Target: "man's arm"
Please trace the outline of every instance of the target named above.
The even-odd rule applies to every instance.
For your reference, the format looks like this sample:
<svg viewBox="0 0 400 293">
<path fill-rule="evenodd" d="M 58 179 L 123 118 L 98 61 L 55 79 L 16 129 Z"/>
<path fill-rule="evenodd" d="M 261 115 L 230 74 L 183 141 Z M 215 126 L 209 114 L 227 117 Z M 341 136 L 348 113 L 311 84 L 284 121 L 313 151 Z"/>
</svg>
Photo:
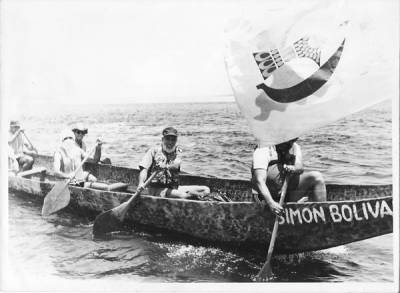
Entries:
<svg viewBox="0 0 400 293">
<path fill-rule="evenodd" d="M 99 162 L 101 157 L 102 144 L 98 139 L 97 144 L 95 150 L 94 156 L 93 157 L 94 163 L 98 163 Z"/>
<path fill-rule="evenodd" d="M 295 161 L 294 165 L 295 169 L 295 173 L 302 173 L 304 172 L 304 168 L 303 163 L 302 154 L 300 146 L 296 143 L 293 144 L 293 149 L 295 157 Z"/>
<path fill-rule="evenodd" d="M 8 139 L 8 143 L 12 143 L 18 136 L 21 132 L 22 130 L 23 129 L 19 129 Z"/>
<path fill-rule="evenodd" d="M 302 158 L 302 154 L 300 146 L 296 143 L 294 143 L 292 147 L 294 156 L 295 156 L 295 161 L 293 165 L 284 165 L 285 170 L 289 173 L 292 174 L 300 174 L 304 172 L 303 162 Z"/>
<path fill-rule="evenodd" d="M 140 173 L 139 171 L 138 184 L 138 188 L 141 188 L 144 184 L 145 180 L 146 181 L 148 173 L 148 169 L 146 168 L 141 168 Z"/>
<path fill-rule="evenodd" d="M 93 163 L 97 163 L 100 161 L 101 155 L 101 148 L 102 144 L 101 140 L 97 139 L 96 142 L 95 152 L 92 160 L 90 157 L 91 153 L 86 152 L 83 148 L 80 148 L 81 152 L 81 160 L 82 160 L 87 156 L 89 155 L 87 162 Z M 89 151 L 93 152 L 93 148 Z"/>
<path fill-rule="evenodd" d="M 139 168 L 140 170 L 138 180 L 138 188 L 140 188 L 144 183 L 147 178 L 148 174 L 148 171 L 151 166 L 153 162 L 153 157 L 154 151 L 151 147 L 145 154 L 142 159 L 139 163 Z"/>
<path fill-rule="evenodd" d="M 267 174 L 267 170 L 263 169 L 255 169 L 254 172 L 255 180 L 255 185 L 257 192 L 263 196 L 267 204 L 272 212 L 277 215 L 281 214 L 283 212 L 283 208 L 276 202 L 273 199 L 266 184 Z"/>
<path fill-rule="evenodd" d="M 14 135 L 12 139 L 12 141 L 16 139 L 18 135 L 21 135 L 22 137 L 22 150 L 24 154 L 29 155 L 33 157 L 36 157 L 38 154 L 38 152 L 36 148 L 30 143 L 25 134 L 23 129 L 21 127 Z M 10 144 L 10 141 L 9 142 Z"/>
<path fill-rule="evenodd" d="M 38 151 L 31 145 L 24 141 L 23 148 L 23 153 L 27 155 L 29 155 L 33 157 L 36 157 L 38 155 Z"/>
</svg>

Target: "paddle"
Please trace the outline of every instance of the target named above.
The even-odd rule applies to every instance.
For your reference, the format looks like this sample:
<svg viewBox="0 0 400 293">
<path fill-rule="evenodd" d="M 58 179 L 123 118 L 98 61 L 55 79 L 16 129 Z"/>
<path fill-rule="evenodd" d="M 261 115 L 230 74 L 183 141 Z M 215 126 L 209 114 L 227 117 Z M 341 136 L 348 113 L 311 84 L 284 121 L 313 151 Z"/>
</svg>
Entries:
<svg viewBox="0 0 400 293">
<path fill-rule="evenodd" d="M 129 200 L 112 209 L 102 213 L 96 217 L 93 226 L 93 235 L 96 237 L 101 235 L 105 235 L 107 233 L 120 230 L 121 225 L 130 206 L 134 199 L 137 198 L 144 189 L 158 173 L 157 171 L 151 174 L 151 175 L 143 185 L 142 187 L 137 189 L 135 193 L 131 196 Z"/>
<path fill-rule="evenodd" d="M 272 274 L 271 261 L 275 242 L 278 232 L 278 218 L 276 215 L 273 230 L 271 238 L 269 245 L 267 257 L 266 261 L 260 271 L 256 277 L 256 280 L 259 281 L 267 280 L 272 278 Z M 284 202 L 285 198 L 289 179 L 289 176 L 286 176 L 284 183 L 282 187 L 280 200 L 279 203 L 281 206 Z"/>
<path fill-rule="evenodd" d="M 27 141 L 30 145 L 32 149 L 36 152 L 37 155 L 38 153 L 38 152 L 36 148 L 35 148 L 30 140 L 24 131 L 21 131 L 25 137 Z"/>
<path fill-rule="evenodd" d="M 58 211 L 68 205 L 70 200 L 70 193 L 68 187 L 68 185 L 76 175 L 86 161 L 97 146 L 97 143 L 81 162 L 79 166 L 74 170 L 72 177 L 64 181 L 57 182 L 48 194 L 46 195 L 42 209 L 42 216 L 48 216 L 53 213 Z"/>
</svg>

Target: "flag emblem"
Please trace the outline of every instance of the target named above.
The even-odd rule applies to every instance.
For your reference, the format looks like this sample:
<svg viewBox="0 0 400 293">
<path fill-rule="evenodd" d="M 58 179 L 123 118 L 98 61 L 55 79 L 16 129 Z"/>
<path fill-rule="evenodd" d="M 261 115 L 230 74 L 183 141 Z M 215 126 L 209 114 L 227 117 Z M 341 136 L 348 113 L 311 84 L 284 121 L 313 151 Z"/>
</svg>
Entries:
<svg viewBox="0 0 400 293">
<path fill-rule="evenodd" d="M 298 101 L 311 95 L 324 85 L 333 73 L 339 61 L 344 48 L 345 38 L 332 56 L 321 66 L 320 65 L 321 48 L 312 48 L 308 43 L 308 38 L 304 37 L 293 43 L 292 48 L 287 48 L 281 52 L 286 53 L 283 57 L 278 49 L 273 49 L 269 51 L 253 53 L 254 59 L 264 80 L 270 77 L 274 71 L 283 66 L 288 62 L 296 58 L 308 58 L 315 62 L 320 68 L 308 78 L 297 84 L 288 88 L 280 89 L 276 89 L 268 86 L 264 83 L 257 85 L 257 89 L 262 89 L 273 101 L 280 103 L 289 103 Z"/>
</svg>

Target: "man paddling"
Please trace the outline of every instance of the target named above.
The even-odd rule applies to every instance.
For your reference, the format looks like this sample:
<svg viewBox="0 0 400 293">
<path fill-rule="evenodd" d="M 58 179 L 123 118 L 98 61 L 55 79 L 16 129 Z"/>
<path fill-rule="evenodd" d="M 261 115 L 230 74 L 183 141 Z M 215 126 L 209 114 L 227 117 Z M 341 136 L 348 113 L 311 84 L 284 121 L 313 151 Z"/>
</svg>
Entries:
<svg viewBox="0 0 400 293">
<path fill-rule="evenodd" d="M 69 130 L 63 130 L 61 137 L 62 143 L 57 150 L 54 155 L 54 171 L 56 176 L 61 178 L 68 179 L 72 177 L 72 175 L 76 169 L 81 163 L 82 159 L 86 156 L 86 152 L 81 149 L 77 145 L 74 140 L 74 134 Z M 88 172 L 80 168 L 74 177 L 74 184 L 84 187 L 104 188 L 108 185 L 101 183 L 97 183 L 97 178 Z M 98 157 L 101 149 L 101 141 L 97 140 L 94 157 Z"/>
<path fill-rule="evenodd" d="M 287 201 L 294 202 L 308 200 L 315 202 L 326 201 L 326 189 L 324 179 L 319 171 L 304 172 L 300 146 L 296 142 L 297 138 L 274 146 L 261 147 L 257 147 L 253 153 L 252 174 L 252 183 L 256 201 L 265 201 L 273 213 L 279 215 L 283 212 L 283 208 L 275 200 L 279 201 L 280 193 L 285 177 L 290 175 L 287 190 Z M 309 195 L 311 198 L 305 197 Z"/>
<path fill-rule="evenodd" d="M 84 141 L 83 140 L 84 136 L 88 133 L 88 128 L 86 127 L 81 123 L 77 123 L 71 129 L 74 134 L 75 141 L 78 146 L 84 151 L 86 152 L 86 145 Z M 111 164 L 111 160 L 108 158 L 103 159 L 105 160 L 100 160 L 101 158 L 101 148 L 99 148 L 97 152 L 95 154 L 93 158 L 89 158 L 87 162 L 98 163 L 107 164 Z"/>
<path fill-rule="evenodd" d="M 13 119 L 10 123 L 8 144 L 11 148 L 13 152 L 13 158 L 15 158 L 18 163 L 20 171 L 24 171 L 32 169 L 34 163 L 34 159 L 38 153 L 36 149 L 27 141 L 24 131 L 20 126 L 19 122 Z"/>
<path fill-rule="evenodd" d="M 143 185 L 148 176 L 155 171 L 159 171 L 159 173 L 151 182 L 148 188 L 144 190 L 144 193 L 155 196 L 180 198 L 184 199 L 195 198 L 195 199 L 205 197 L 210 193 L 210 189 L 206 186 L 199 186 L 195 185 L 187 186 L 179 186 L 179 175 L 181 164 L 181 149 L 177 145 L 178 131 L 172 127 L 167 127 L 162 132 L 161 144 L 150 148 L 146 153 L 139 164 L 140 173 L 139 174 L 139 188 Z"/>
</svg>

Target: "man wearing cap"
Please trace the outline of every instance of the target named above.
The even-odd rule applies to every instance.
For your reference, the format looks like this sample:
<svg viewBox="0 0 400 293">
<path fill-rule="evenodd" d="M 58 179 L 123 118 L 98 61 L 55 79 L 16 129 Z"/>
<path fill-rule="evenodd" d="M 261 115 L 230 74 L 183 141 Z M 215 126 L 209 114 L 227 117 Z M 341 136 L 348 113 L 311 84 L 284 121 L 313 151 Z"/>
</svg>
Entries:
<svg viewBox="0 0 400 293">
<path fill-rule="evenodd" d="M 252 171 L 252 176 L 253 194 L 257 202 L 266 202 L 271 211 L 277 215 L 282 214 L 283 210 L 282 206 L 278 202 L 285 177 L 289 176 L 287 191 L 286 201 L 295 202 L 308 201 L 307 195 L 311 196 L 310 200 L 314 202 L 319 201 L 326 201 L 326 189 L 324 180 L 320 172 L 314 171 L 304 172 L 300 146 L 296 143 L 297 138 L 285 142 L 274 146 L 257 147 L 253 154 Z"/>
<path fill-rule="evenodd" d="M 83 142 L 83 138 L 88 132 L 88 128 L 86 127 L 81 123 L 78 123 L 72 127 L 72 131 L 73 131 L 76 144 L 84 151 L 86 152 L 86 145 L 84 141 Z M 100 162 L 104 164 L 111 164 L 111 160 L 108 158 L 103 159 L 105 160 L 100 161 L 101 155 L 101 144 L 102 143 L 98 144 L 96 148 L 96 152 L 93 158 L 94 159 L 90 158 L 89 157 L 88 162 L 96 163 Z"/>
<path fill-rule="evenodd" d="M 197 186 L 193 185 L 189 186 L 179 186 L 179 175 L 181 163 L 181 150 L 177 145 L 178 131 L 172 127 L 167 127 L 162 132 L 161 144 L 150 148 L 142 159 L 139 164 L 139 170 L 140 168 L 138 187 L 141 188 L 148 177 L 154 172 L 159 172 L 156 177 L 152 180 L 147 189 L 144 193 L 155 196 L 180 198 L 184 199 L 195 198 L 200 198 L 209 194 L 211 190 L 206 186 Z"/>
<path fill-rule="evenodd" d="M 25 134 L 18 121 L 12 120 L 14 121 L 10 121 L 9 138 L 8 143 L 13 153 L 13 157 L 18 163 L 19 167 L 22 171 L 31 170 L 34 162 L 34 157 L 36 157 L 38 153 L 36 149 L 26 140 Z"/>
</svg>

